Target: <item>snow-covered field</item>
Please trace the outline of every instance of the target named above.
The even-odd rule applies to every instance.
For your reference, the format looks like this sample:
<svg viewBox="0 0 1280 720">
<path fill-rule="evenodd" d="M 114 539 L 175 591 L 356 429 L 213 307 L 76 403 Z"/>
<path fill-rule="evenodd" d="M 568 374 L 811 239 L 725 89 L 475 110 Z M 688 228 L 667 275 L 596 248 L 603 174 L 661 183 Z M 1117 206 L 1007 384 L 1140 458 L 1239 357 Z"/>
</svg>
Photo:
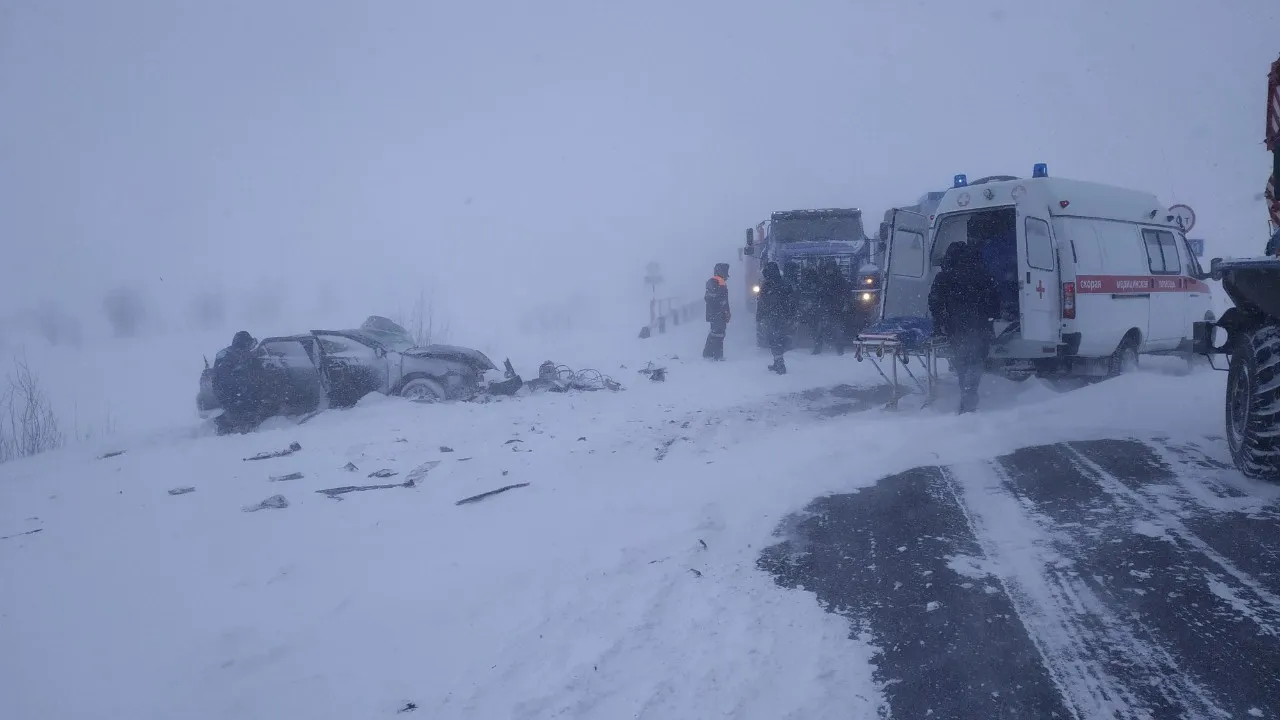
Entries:
<svg viewBox="0 0 1280 720">
<path fill-rule="evenodd" d="M 247 436 L 215 437 L 193 418 L 160 432 L 124 433 L 0 467 L 0 715 L 7 720 L 47 718 L 375 718 L 410 712 L 429 718 L 874 718 L 886 695 L 873 674 L 878 647 L 803 589 L 785 589 L 756 564 L 784 520 L 822 494 L 852 491 L 914 466 L 970 462 L 1032 444 L 1153 434 L 1201 439 L 1221 433 L 1224 374 L 1153 361 L 1136 374 L 1062 394 L 1033 379 L 1020 385 L 987 377 L 981 413 L 957 418 L 950 384 L 936 406 L 922 409 L 916 396 L 891 413 L 853 389 L 877 383 L 874 368 L 847 356 L 792 354 L 787 377 L 766 372 L 767 357 L 751 345 L 741 323 L 731 327 L 728 362 L 710 364 L 698 358 L 705 326 L 698 324 L 644 341 L 630 339 L 550 359 L 603 371 L 625 384 L 625 391 L 535 396 L 484 404 L 419 405 L 378 397 L 298 426 L 280 422 Z M 653 384 L 637 372 L 649 360 L 669 368 L 667 382 Z M 408 481 L 412 484 L 330 496 L 320 490 Z M 285 457 L 253 461 L 243 459 L 297 442 L 302 449 Z M 243 511 L 278 494 L 288 507 Z M 507 492 L 459 505 L 461 499 L 518 483 Z M 516 364 L 528 374 L 542 357 Z"/>
</svg>

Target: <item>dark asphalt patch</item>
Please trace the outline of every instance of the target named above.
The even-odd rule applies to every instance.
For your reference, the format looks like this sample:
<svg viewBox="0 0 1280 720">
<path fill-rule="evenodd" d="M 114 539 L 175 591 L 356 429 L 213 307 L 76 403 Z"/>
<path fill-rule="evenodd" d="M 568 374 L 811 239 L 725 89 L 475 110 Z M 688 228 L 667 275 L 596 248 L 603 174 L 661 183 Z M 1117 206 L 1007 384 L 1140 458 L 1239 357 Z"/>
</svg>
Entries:
<svg viewBox="0 0 1280 720">
<path fill-rule="evenodd" d="M 825 418 L 841 416 L 886 406 L 893 398 L 893 388 L 886 384 L 880 384 L 862 387 L 843 384 L 827 388 L 814 388 L 797 394 L 803 405 L 811 412 Z"/>
<path fill-rule="evenodd" d="M 811 590 L 826 608 L 852 619 L 854 637 L 867 630 L 881 651 L 875 672 L 896 718 L 1046 718 L 1070 716 L 1005 593 L 995 580 L 962 576 L 948 566 L 955 555 L 977 556 L 981 554 L 964 514 L 939 467 L 924 467 L 886 478 L 855 494 L 829 496 L 814 501 L 792 525 L 794 536 L 763 551 L 758 565 L 774 575 L 781 586 Z"/>
<path fill-rule="evenodd" d="M 875 669 L 894 717 L 1094 717 L 1278 717 L 1280 709 L 1280 511 L 1253 503 L 1221 461 L 1192 445 L 1108 439 L 1025 448 L 987 463 L 991 484 L 966 490 L 947 468 L 923 467 L 885 478 L 858 493 L 819 498 L 786 525 L 783 541 L 763 552 L 758 563 L 783 586 L 813 591 L 823 606 L 852 620 L 854 637 L 866 632 L 881 651 Z M 958 574 L 947 562 L 958 554 L 990 563 L 991 538 L 975 536 L 970 514 L 988 509 L 984 492 L 1008 493 L 1057 558 L 1037 570 L 997 568 L 1007 583 Z M 1036 634 L 1048 632 L 1073 639 L 1067 651 Z M 1016 609 L 1038 619 L 1025 627 Z M 1020 581 L 1046 592 L 1022 593 Z"/>
</svg>

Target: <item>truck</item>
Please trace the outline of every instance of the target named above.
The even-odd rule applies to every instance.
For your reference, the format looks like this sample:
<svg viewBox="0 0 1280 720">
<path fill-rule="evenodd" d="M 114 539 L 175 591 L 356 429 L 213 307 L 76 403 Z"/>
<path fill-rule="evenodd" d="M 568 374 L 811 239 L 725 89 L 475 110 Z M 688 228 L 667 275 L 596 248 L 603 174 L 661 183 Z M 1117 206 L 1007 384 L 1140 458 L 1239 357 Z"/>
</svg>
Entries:
<svg viewBox="0 0 1280 720">
<path fill-rule="evenodd" d="M 1194 322 L 1193 333 L 1195 351 L 1206 356 L 1228 355 L 1225 404 L 1226 437 L 1234 465 L 1247 477 L 1280 481 L 1280 257 L 1272 253 L 1262 257 L 1231 259 L 1214 258 L 1210 264 L 1210 277 L 1219 281 L 1233 304 L 1216 322 Z M 1269 74 L 1265 141 L 1267 150 L 1273 155 L 1273 170 L 1268 190 L 1269 233 L 1280 233 L 1280 199 L 1275 191 L 1280 188 L 1280 58 L 1272 64 Z M 1216 343 L 1225 332 L 1225 342 Z"/>
<path fill-rule="evenodd" d="M 865 234 L 862 211 L 854 208 L 774 211 L 768 219 L 746 230 L 746 243 L 739 253 L 744 265 L 745 303 L 749 312 L 755 317 L 763 267 L 770 262 L 777 262 L 786 275 L 789 269 L 792 274 L 826 260 L 834 260 L 849 282 L 852 290 L 846 309 L 845 327 L 852 332 L 873 322 L 878 314 L 881 273 L 877 262 L 876 245 Z M 757 343 L 762 347 L 768 345 L 763 324 L 757 315 Z M 798 278 L 788 277 L 794 283 Z"/>
</svg>

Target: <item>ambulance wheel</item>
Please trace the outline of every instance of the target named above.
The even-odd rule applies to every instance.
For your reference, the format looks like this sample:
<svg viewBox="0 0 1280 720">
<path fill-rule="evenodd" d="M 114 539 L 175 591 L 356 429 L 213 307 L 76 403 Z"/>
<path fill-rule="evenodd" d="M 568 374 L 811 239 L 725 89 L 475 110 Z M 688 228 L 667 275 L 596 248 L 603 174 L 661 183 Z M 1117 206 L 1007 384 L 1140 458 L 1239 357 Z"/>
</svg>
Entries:
<svg viewBox="0 0 1280 720">
<path fill-rule="evenodd" d="M 1280 327 L 1268 325 L 1240 337 L 1233 349 L 1228 372 L 1226 404 L 1226 425 L 1228 442 L 1234 463 L 1240 471 L 1248 477 L 1273 480 L 1280 479 L 1280 438 L 1275 434 L 1280 423 Z"/>
<path fill-rule="evenodd" d="M 1125 373 L 1132 372 L 1137 369 L 1139 364 L 1138 341 L 1134 335 L 1128 335 L 1122 341 L 1109 359 L 1107 377 L 1113 378 Z"/>
</svg>

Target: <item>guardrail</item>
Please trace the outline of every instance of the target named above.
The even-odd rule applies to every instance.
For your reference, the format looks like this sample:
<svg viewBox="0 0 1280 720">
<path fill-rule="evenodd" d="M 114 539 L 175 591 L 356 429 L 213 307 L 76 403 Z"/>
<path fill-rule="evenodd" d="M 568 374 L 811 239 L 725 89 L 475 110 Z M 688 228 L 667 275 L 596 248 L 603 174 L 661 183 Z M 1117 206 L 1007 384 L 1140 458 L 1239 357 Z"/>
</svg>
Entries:
<svg viewBox="0 0 1280 720">
<path fill-rule="evenodd" d="M 642 327 L 639 336 L 642 339 L 650 337 L 655 333 L 662 334 L 666 332 L 669 325 L 674 327 L 684 323 L 696 321 L 704 305 L 702 301 L 683 302 L 676 298 L 655 298 L 650 301 L 649 318 L 649 323 Z"/>
</svg>

